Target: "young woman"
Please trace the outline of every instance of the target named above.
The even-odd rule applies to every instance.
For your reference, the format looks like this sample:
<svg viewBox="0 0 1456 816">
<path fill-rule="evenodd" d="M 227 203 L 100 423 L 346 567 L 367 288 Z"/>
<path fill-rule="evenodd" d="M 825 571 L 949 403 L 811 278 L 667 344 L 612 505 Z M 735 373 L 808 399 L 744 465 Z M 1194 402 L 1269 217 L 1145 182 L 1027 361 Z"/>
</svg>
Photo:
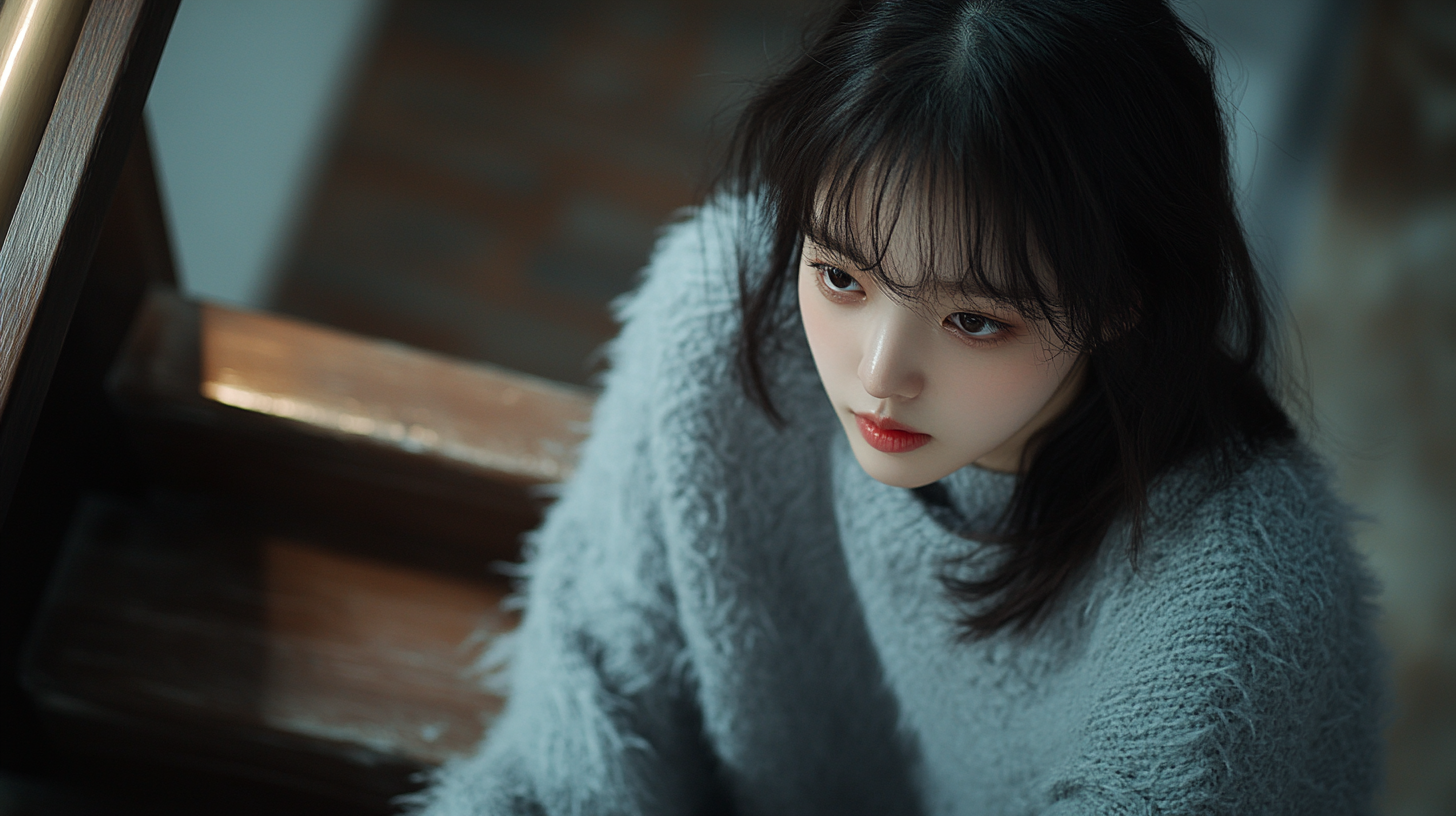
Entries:
<svg viewBox="0 0 1456 816">
<path fill-rule="evenodd" d="M 533 539 L 524 619 L 508 659 L 509 703 L 476 756 L 448 765 L 416 803 L 428 814 L 979 814 L 1368 813 L 1377 779 L 1378 669 L 1370 626 L 1372 585 L 1348 541 L 1347 514 L 1266 385 L 1266 308 L 1233 205 L 1225 124 L 1211 79 L 1211 49 L 1160 0 L 850 0 L 797 63 L 753 100 L 739 126 L 734 163 L 715 197 L 663 237 L 639 291 L 622 305 L 623 329 L 579 469 Z"/>
</svg>

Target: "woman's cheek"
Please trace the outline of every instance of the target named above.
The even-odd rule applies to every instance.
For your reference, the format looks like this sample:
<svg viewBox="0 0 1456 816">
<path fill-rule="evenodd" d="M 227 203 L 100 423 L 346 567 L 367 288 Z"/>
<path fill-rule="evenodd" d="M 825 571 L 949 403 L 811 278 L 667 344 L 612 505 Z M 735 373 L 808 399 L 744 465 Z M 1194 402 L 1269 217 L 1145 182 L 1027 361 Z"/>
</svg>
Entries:
<svg viewBox="0 0 1456 816">
<path fill-rule="evenodd" d="M 951 389 L 953 395 L 947 407 L 960 416 L 968 455 L 975 458 L 994 449 L 1013 436 L 1036 415 L 1052 396 L 1060 379 L 1057 369 L 1037 358 L 1038 349 L 1014 347 L 1001 353 L 991 352 L 961 367 Z"/>
</svg>

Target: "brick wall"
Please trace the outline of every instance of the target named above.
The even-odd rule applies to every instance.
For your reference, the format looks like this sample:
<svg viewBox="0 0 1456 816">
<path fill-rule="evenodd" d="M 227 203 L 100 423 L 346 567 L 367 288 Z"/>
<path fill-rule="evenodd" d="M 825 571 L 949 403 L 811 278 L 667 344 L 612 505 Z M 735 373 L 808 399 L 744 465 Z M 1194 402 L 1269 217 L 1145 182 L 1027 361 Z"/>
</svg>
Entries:
<svg viewBox="0 0 1456 816">
<path fill-rule="evenodd" d="M 606 307 L 611 298 L 631 287 L 650 250 L 657 228 L 678 208 L 695 202 L 713 168 L 711 158 L 745 93 L 798 37 L 813 0 L 678 0 L 558 0 L 467 2 L 400 0 L 391 5 L 272 300 L 276 309 L 327 323 L 575 383 L 589 379 L 592 352 L 615 332 Z"/>
</svg>

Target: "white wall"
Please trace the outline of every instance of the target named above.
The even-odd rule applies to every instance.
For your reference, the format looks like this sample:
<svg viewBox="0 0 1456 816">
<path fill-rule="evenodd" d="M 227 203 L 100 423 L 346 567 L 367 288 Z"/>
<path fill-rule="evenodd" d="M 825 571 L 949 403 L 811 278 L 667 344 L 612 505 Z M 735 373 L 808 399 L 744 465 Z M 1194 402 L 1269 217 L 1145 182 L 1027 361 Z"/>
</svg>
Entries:
<svg viewBox="0 0 1456 816">
<path fill-rule="evenodd" d="M 156 149 L 161 187 L 183 288 L 195 296 L 247 306 L 261 305 L 283 253 L 355 67 L 382 5 L 381 0 L 184 0 L 161 60 L 146 110 Z"/>
</svg>

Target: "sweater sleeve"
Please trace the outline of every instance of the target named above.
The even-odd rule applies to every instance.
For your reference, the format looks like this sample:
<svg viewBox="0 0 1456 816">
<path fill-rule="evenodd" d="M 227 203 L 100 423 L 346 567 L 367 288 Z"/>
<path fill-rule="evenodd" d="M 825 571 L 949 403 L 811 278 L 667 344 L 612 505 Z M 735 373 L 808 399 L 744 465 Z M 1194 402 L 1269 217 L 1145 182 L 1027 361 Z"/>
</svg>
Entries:
<svg viewBox="0 0 1456 816">
<path fill-rule="evenodd" d="M 1383 701 L 1379 649 L 1372 628 L 1374 584 L 1349 541 L 1346 508 L 1329 492 L 1323 468 L 1305 453 L 1298 452 L 1259 463 L 1212 498 L 1186 510 L 1162 541 L 1149 541 L 1142 562 L 1100 607 L 1101 624 L 1087 651 L 1101 657 L 1089 664 L 1085 687 L 1090 704 L 1079 758 L 1052 777 L 1045 814 L 1076 816 L 1135 814 L 1367 814 L 1379 779 L 1379 730 Z"/>
<path fill-rule="evenodd" d="M 445 765 L 415 802 L 425 816 L 622 813 L 663 814 L 705 812 L 714 774 L 712 754 L 705 744 L 677 615 L 660 520 L 660 485 L 655 416 L 681 368 L 666 359 L 677 347 L 671 315 L 678 311 L 697 271 L 682 262 L 703 255 L 694 245 L 702 233 L 690 222 L 672 227 L 658 245 L 641 289 L 618 306 L 626 325 L 609 350 L 611 363 L 577 470 L 529 543 L 525 613 L 521 626 L 508 642 L 508 702 L 476 754 Z"/>
</svg>

